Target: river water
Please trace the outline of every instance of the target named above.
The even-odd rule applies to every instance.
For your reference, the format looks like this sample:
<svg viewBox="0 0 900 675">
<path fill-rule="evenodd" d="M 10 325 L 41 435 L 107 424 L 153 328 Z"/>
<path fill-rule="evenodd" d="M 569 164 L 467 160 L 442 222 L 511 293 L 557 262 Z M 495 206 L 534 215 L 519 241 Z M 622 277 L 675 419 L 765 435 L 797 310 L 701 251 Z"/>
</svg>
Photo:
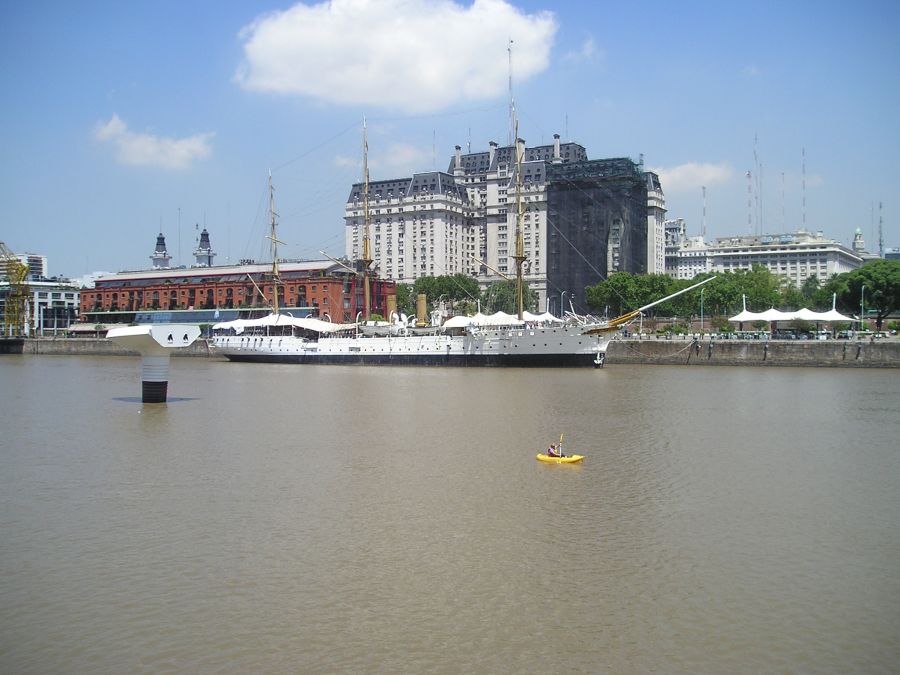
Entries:
<svg viewBox="0 0 900 675">
<path fill-rule="evenodd" d="M 204 359 L 172 359 L 168 404 L 142 405 L 138 358 L 11 356 L 0 358 L 0 406 L 3 422 L 0 480 L 0 673 L 222 672 L 479 673 L 611 672 L 616 673 L 897 672 L 900 653 L 900 376 L 889 370 L 606 366 L 603 370 L 386 368 L 236 364 Z M 562 434 L 566 451 L 587 455 L 583 465 L 546 465 L 533 458 Z"/>
</svg>

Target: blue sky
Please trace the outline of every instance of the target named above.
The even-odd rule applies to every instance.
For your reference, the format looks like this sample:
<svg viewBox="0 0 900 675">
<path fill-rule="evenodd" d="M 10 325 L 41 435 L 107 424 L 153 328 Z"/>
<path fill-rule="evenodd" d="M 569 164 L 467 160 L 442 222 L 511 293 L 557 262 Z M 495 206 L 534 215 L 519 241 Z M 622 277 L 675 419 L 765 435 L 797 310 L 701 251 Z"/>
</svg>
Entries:
<svg viewBox="0 0 900 675">
<path fill-rule="evenodd" d="M 52 276 L 147 268 L 157 232 L 163 230 L 175 263 L 190 264 L 199 228 L 208 227 L 219 264 L 246 258 L 265 259 L 266 183 L 272 169 L 284 257 L 320 258 L 319 250 L 340 256 L 344 249 L 343 205 L 351 184 L 361 178 L 362 118 L 368 118 L 370 175 L 377 180 L 447 167 L 456 143 L 478 152 L 509 137 L 507 39 L 513 38 L 513 85 L 522 136 L 529 145 L 552 142 L 554 132 L 585 146 L 591 158 L 644 156 L 645 167 L 661 172 L 670 217 L 684 217 L 690 234 L 700 233 L 706 185 L 706 236 L 795 230 L 802 225 L 848 244 L 858 226 L 874 251 L 880 214 L 886 247 L 900 247 L 896 177 L 900 163 L 900 4 L 893 2 L 597 2 L 402 0 L 310 2 L 246 1 L 0 2 L 1 104 L 0 237 L 13 251 L 47 254 Z M 747 170 L 755 172 L 749 209 Z M 804 210 L 802 151 L 806 157 Z"/>
</svg>

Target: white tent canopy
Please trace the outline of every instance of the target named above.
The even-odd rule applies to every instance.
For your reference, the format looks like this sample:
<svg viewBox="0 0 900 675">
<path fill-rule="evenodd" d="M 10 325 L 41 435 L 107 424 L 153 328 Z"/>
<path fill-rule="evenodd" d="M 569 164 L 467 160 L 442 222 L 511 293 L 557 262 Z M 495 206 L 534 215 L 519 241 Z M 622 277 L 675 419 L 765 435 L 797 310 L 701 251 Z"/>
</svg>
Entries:
<svg viewBox="0 0 900 675">
<path fill-rule="evenodd" d="M 443 328 L 455 328 L 471 326 L 500 326 L 523 325 L 525 321 L 520 321 L 516 316 L 510 315 L 503 312 L 498 312 L 491 315 L 486 315 L 479 313 L 473 316 L 456 316 L 449 319 L 443 324 Z"/>
<path fill-rule="evenodd" d="M 321 333 L 331 333 L 346 330 L 352 330 L 356 324 L 336 324 L 313 318 L 297 318 L 284 314 L 271 314 L 258 319 L 239 319 L 231 321 L 217 323 L 212 326 L 212 330 L 223 330 L 232 329 L 238 334 L 243 333 L 247 328 L 273 326 L 289 326 Z"/>
<path fill-rule="evenodd" d="M 761 313 L 760 320 L 769 322 L 786 321 L 794 319 L 794 313 L 788 312 L 783 312 L 773 308 L 771 308 Z"/>
<path fill-rule="evenodd" d="M 525 320 L 529 322 L 554 323 L 564 323 L 563 320 L 548 312 L 545 312 L 541 314 L 533 314 L 526 311 L 523 315 Z"/>
<path fill-rule="evenodd" d="M 761 320 L 761 313 L 757 313 L 748 311 L 745 308 L 742 312 L 735 316 L 730 318 L 729 321 L 734 322 L 750 322 L 754 321 Z"/>
<path fill-rule="evenodd" d="M 855 322 L 860 320 L 845 316 L 836 311 L 836 292 L 833 296 L 832 309 L 826 312 L 817 312 L 804 308 L 791 312 L 783 312 L 774 308 L 761 312 L 751 312 L 746 309 L 746 296 L 743 296 L 743 311 L 733 317 L 729 318 L 729 322 L 736 322 L 740 323 L 757 321 L 774 322 L 781 321 L 800 320 L 817 323 Z"/>
<path fill-rule="evenodd" d="M 858 320 L 845 316 L 833 309 L 826 312 L 817 312 L 804 308 L 796 311 L 784 312 L 774 309 L 770 309 L 764 312 L 753 312 L 745 310 L 733 317 L 729 318 L 729 322 L 747 322 L 760 321 L 771 322 L 801 320 L 816 323 L 851 322 Z"/>
<path fill-rule="evenodd" d="M 516 316 L 502 312 L 497 312 L 491 315 L 486 315 L 479 313 L 472 316 L 454 316 L 444 322 L 443 328 L 462 328 L 470 326 L 520 326 L 526 323 L 563 323 L 563 321 L 548 312 L 541 314 L 535 314 L 528 312 L 523 313 L 524 320 L 519 320 Z"/>
</svg>

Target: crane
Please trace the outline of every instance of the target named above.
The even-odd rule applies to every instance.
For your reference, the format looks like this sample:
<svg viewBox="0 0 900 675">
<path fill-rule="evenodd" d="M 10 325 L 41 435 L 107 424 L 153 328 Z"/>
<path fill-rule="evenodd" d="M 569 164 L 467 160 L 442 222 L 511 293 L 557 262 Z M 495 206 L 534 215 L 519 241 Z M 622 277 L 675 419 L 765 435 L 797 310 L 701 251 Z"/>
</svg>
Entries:
<svg viewBox="0 0 900 675">
<path fill-rule="evenodd" d="M 5 298 L 3 313 L 2 337 L 19 337 L 25 335 L 26 309 L 28 292 L 27 277 L 29 268 L 18 259 L 1 240 L 0 242 L 0 275 L 5 276 L 8 281 L 8 291 Z"/>
</svg>

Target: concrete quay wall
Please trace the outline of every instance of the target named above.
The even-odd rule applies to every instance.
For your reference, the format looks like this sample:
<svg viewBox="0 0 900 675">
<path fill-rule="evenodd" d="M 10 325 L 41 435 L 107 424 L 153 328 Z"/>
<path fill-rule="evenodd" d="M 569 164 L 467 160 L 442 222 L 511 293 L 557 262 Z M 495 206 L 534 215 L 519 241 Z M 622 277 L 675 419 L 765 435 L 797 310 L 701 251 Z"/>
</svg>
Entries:
<svg viewBox="0 0 900 675">
<path fill-rule="evenodd" d="M 873 343 L 837 340 L 819 341 L 782 341 L 704 340 L 696 344 L 689 340 L 650 340 L 616 339 L 609 345 L 606 361 L 608 365 L 619 364 L 765 366 L 797 366 L 893 368 L 900 367 L 900 339 L 879 340 Z M 23 353 L 39 355 L 87 355 L 138 356 L 137 352 L 125 350 L 106 338 L 32 338 L 25 340 Z M 218 357 L 211 353 L 207 340 L 201 338 L 189 347 L 172 350 L 172 356 Z"/>
<path fill-rule="evenodd" d="M 818 341 L 783 341 L 705 340 L 695 343 L 689 340 L 681 341 L 617 339 L 608 346 L 606 364 L 706 365 L 749 366 L 801 366 L 871 368 L 900 367 L 900 340 L 880 340 L 873 343 L 838 340 Z"/>
<path fill-rule="evenodd" d="M 48 355 L 84 355 L 139 356 L 138 352 L 122 348 L 110 340 L 103 338 L 27 338 L 23 348 L 23 354 Z M 201 338 L 188 347 L 171 349 L 172 356 L 210 356 L 210 351 L 206 340 Z"/>
</svg>

